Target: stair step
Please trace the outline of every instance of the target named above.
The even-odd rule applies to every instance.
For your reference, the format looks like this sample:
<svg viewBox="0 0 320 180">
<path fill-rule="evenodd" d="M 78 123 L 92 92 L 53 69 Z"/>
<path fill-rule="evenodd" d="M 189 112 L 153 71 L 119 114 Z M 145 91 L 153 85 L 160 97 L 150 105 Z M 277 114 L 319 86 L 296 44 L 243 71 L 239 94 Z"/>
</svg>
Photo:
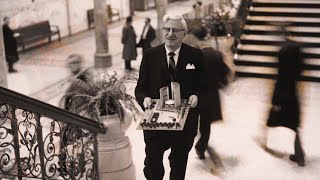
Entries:
<svg viewBox="0 0 320 180">
<path fill-rule="evenodd" d="M 292 22 L 305 22 L 314 23 L 318 23 L 320 22 L 320 18 L 301 17 L 293 17 L 277 16 L 273 17 L 267 16 L 254 16 L 248 15 L 247 18 L 247 20 L 258 21 L 262 21 L 267 23 L 274 22 L 287 22 L 291 23 Z"/>
<path fill-rule="evenodd" d="M 283 41 L 273 41 L 271 40 L 272 41 L 267 40 L 269 41 L 263 40 L 255 40 L 245 39 L 241 39 L 241 44 L 249 44 L 264 45 L 276 45 L 278 46 L 283 44 Z M 320 47 L 320 43 L 304 43 L 304 46 L 309 47 Z"/>
<path fill-rule="evenodd" d="M 316 33 L 320 32 L 320 27 L 312 27 L 294 26 L 287 26 L 286 29 L 287 31 L 296 32 L 303 32 L 312 33 Z M 278 31 L 281 29 L 277 26 L 273 25 L 245 25 L 244 28 L 244 30 L 250 30 L 267 31 L 267 30 L 274 31 Z"/>
<path fill-rule="evenodd" d="M 241 64 L 242 61 L 244 61 L 248 63 L 252 62 L 257 63 L 262 63 L 277 64 L 278 62 L 278 58 L 275 56 L 271 56 L 253 55 L 243 55 L 235 54 L 234 56 L 234 60 Z M 305 65 L 312 66 L 316 66 L 320 67 L 320 59 L 312 58 L 305 58 L 303 61 Z"/>
<path fill-rule="evenodd" d="M 319 10 L 320 8 L 302 8 L 298 6 L 299 7 L 288 7 L 290 8 L 283 7 L 279 8 L 275 7 L 255 7 L 251 6 L 250 9 L 251 12 L 263 12 L 284 13 L 313 13 L 320 14 Z"/>
<path fill-rule="evenodd" d="M 237 72 L 248 72 L 253 73 L 262 74 L 277 75 L 278 73 L 278 69 L 273 67 L 258 67 L 242 66 L 237 66 L 236 69 Z"/>
<path fill-rule="evenodd" d="M 238 66 L 247 66 L 262 67 L 276 67 L 274 68 L 278 67 L 278 62 L 260 62 L 252 61 L 242 60 L 234 59 L 234 64 Z"/>
<path fill-rule="evenodd" d="M 243 34 L 240 39 L 242 43 L 243 40 L 263 41 L 267 41 L 276 42 L 280 44 L 284 42 L 283 38 L 281 36 L 277 35 L 265 35 L 247 34 Z M 320 37 L 304 37 L 292 36 L 292 40 L 297 41 L 295 42 L 303 43 L 303 45 L 308 46 L 308 47 L 314 45 L 318 45 L 320 42 Z"/>
<path fill-rule="evenodd" d="M 291 17 L 289 18 L 296 17 L 320 17 L 320 14 L 318 13 L 314 13 L 308 12 L 310 13 L 290 12 L 274 12 L 262 11 L 258 12 L 254 11 L 250 11 L 249 14 L 251 16 L 265 16 L 278 17 L 282 16 L 283 17 Z"/>
<path fill-rule="evenodd" d="M 320 18 L 311 18 L 305 17 L 307 18 L 301 17 L 286 17 L 278 16 L 274 17 L 266 16 L 252 16 L 248 15 L 247 18 L 246 24 L 253 25 L 266 25 L 275 24 L 279 23 L 286 22 L 290 23 L 290 26 L 297 26 L 316 27 L 320 27 Z"/>
<path fill-rule="evenodd" d="M 273 3 L 278 4 L 276 3 L 280 4 L 282 3 L 293 4 L 297 4 L 295 3 L 302 4 L 320 4 L 320 2 L 316 0 L 254 0 L 251 2 L 256 3 Z"/>
<path fill-rule="evenodd" d="M 293 2 L 284 1 L 286 2 L 277 1 L 275 2 L 265 1 L 267 2 L 253 2 L 252 5 L 254 7 L 285 7 L 283 8 L 290 7 L 295 7 L 312 8 L 320 8 L 320 3 L 317 1 L 303 2 L 305 1 Z"/>
<path fill-rule="evenodd" d="M 253 59 L 249 57 L 245 57 L 247 56 L 251 56 L 249 55 L 235 55 L 234 60 L 234 64 L 238 66 L 251 66 L 270 67 L 275 67 L 277 68 L 279 63 L 277 57 L 267 56 L 255 56 L 256 58 Z M 320 70 L 320 59 L 304 59 L 302 69 L 307 70 Z M 254 56 L 255 55 L 251 55 L 252 56 Z"/>
<path fill-rule="evenodd" d="M 251 18 L 250 20 L 248 16 L 248 18 L 246 22 L 247 25 L 262 25 L 275 24 L 281 22 L 285 22 L 287 21 L 283 21 L 277 20 L 278 21 L 270 20 L 263 20 L 261 19 L 255 20 Z M 292 26 L 296 26 L 313 27 L 320 27 L 320 21 L 317 21 L 315 20 L 311 22 L 306 22 L 300 21 L 296 20 L 298 21 L 291 21 L 290 24 Z M 257 15 L 256 17 L 258 17 Z"/>
<path fill-rule="evenodd" d="M 242 77 L 252 77 L 259 78 L 276 79 L 278 72 L 277 68 L 267 67 L 259 67 L 241 66 L 237 66 L 236 68 L 236 72 L 237 76 Z M 320 71 L 306 70 L 302 71 L 300 78 L 298 80 L 315 82 L 320 82 Z"/>
<path fill-rule="evenodd" d="M 237 53 L 241 55 L 245 54 L 252 55 L 258 55 L 273 56 L 277 56 L 281 46 L 262 45 L 255 45 L 245 44 L 241 44 L 239 45 L 238 46 Z M 302 56 L 305 58 L 320 58 L 320 48 L 314 48 L 304 47 L 306 48 L 302 48 Z"/>
<path fill-rule="evenodd" d="M 266 52 L 278 52 L 280 50 L 282 46 L 268 45 L 259 45 L 243 44 L 239 44 L 237 48 L 239 49 L 237 50 L 254 50 Z M 310 54 L 320 54 L 320 48 L 316 48 L 312 47 L 313 48 L 307 47 L 302 47 L 301 49 L 303 53 Z M 258 48 L 255 48 L 256 47 Z"/>
<path fill-rule="evenodd" d="M 273 63 L 278 62 L 278 61 L 277 57 L 271 56 L 267 56 L 251 55 L 243 55 L 235 54 L 234 57 L 234 59 L 242 60 L 243 59 L 247 61 L 254 62 L 264 62 Z"/>
<path fill-rule="evenodd" d="M 267 30 L 244 30 L 243 33 L 246 34 L 253 34 L 262 35 L 266 34 L 273 35 L 282 35 L 282 31 L 276 30 L 277 31 Z M 288 31 L 289 34 L 293 36 L 311 37 L 320 37 L 320 31 L 316 33 L 314 32 L 302 32 Z"/>
<path fill-rule="evenodd" d="M 237 50 L 255 50 L 259 51 L 274 52 L 278 52 L 281 48 L 281 46 L 265 45 L 257 45 L 239 44 L 237 48 L 239 49 Z M 301 52 L 313 54 L 319 54 L 320 56 L 320 48 L 316 48 L 304 47 L 300 49 L 303 51 Z"/>
</svg>

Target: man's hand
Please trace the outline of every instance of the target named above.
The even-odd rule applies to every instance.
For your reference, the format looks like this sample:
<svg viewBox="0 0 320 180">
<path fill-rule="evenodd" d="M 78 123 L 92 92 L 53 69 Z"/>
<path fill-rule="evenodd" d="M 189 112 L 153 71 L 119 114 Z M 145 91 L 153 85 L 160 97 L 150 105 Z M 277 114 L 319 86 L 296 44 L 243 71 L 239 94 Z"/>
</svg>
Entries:
<svg viewBox="0 0 320 180">
<path fill-rule="evenodd" d="M 198 97 L 195 95 L 191 95 L 189 98 L 188 103 L 188 105 L 189 103 L 191 108 L 195 108 L 197 105 L 198 101 Z"/>
<path fill-rule="evenodd" d="M 151 105 L 152 104 L 151 99 L 150 97 L 148 97 L 144 98 L 144 100 L 143 105 L 145 109 L 148 109 Z"/>
</svg>

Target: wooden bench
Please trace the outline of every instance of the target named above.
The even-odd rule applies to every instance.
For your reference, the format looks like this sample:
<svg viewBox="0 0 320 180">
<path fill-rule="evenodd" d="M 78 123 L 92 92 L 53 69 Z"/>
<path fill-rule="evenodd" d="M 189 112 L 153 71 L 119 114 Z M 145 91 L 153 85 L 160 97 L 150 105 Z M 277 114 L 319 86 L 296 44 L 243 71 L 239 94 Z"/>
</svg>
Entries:
<svg viewBox="0 0 320 180">
<path fill-rule="evenodd" d="M 17 38 L 17 44 L 22 47 L 22 51 L 24 51 L 27 44 L 31 44 L 38 41 L 48 38 L 48 43 L 50 43 L 52 39 L 52 36 L 57 35 L 58 35 L 59 42 L 61 40 L 60 31 L 58 26 L 49 24 L 49 21 L 43 21 L 37 23 L 22 27 L 18 28 L 13 31 L 18 34 L 16 38 Z"/>
<path fill-rule="evenodd" d="M 109 23 L 112 23 L 112 19 L 113 17 L 117 17 L 117 20 L 120 21 L 120 13 L 119 9 L 112 8 L 110 4 L 108 6 L 107 4 L 107 9 L 106 9 L 109 21 Z M 93 28 L 94 26 L 94 10 L 92 9 L 88 9 L 87 12 L 87 19 L 88 29 Z"/>
</svg>

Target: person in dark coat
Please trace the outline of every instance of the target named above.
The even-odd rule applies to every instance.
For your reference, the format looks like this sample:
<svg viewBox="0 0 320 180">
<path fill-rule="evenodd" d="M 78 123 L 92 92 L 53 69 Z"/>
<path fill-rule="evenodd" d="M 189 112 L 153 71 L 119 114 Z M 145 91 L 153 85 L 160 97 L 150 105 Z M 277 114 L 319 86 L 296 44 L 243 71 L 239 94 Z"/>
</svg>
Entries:
<svg viewBox="0 0 320 180">
<path fill-rule="evenodd" d="M 16 63 L 19 59 L 19 58 L 17 50 L 17 44 L 16 39 L 15 39 L 13 30 L 9 27 L 9 17 L 4 17 L 3 19 L 4 23 L 2 27 L 3 33 L 4 42 L 5 52 L 5 56 L 8 66 L 8 72 L 10 73 L 17 72 L 17 70 L 13 68 L 14 63 Z"/>
<path fill-rule="evenodd" d="M 145 24 L 141 35 L 141 38 L 137 46 L 140 47 L 142 47 L 143 51 L 143 53 L 146 49 L 151 48 L 151 43 L 156 37 L 156 33 L 153 27 L 151 26 L 150 21 L 151 21 L 150 18 L 146 18 L 145 20 Z"/>
<path fill-rule="evenodd" d="M 158 46 L 147 49 L 143 55 L 140 67 L 139 77 L 135 91 L 135 96 L 139 104 L 143 110 L 151 105 L 151 99 L 160 99 L 159 89 L 163 87 L 170 86 L 171 82 L 178 82 L 180 85 L 181 99 L 187 99 L 191 107 L 183 129 L 182 131 L 147 130 L 143 130 L 144 136 L 146 158 L 144 162 L 144 174 L 147 180 L 162 180 L 164 175 L 163 156 L 165 151 L 171 149 L 169 157 L 170 165 L 171 169 L 170 174 L 170 180 L 184 180 L 189 153 L 193 145 L 194 139 L 197 133 L 199 109 L 197 108 L 200 84 L 200 74 L 202 67 L 202 51 L 181 42 L 187 33 L 187 26 L 184 18 L 180 15 L 167 14 L 163 18 L 163 25 L 162 30 L 165 43 Z"/>
<path fill-rule="evenodd" d="M 122 30 L 122 36 L 121 41 L 124 46 L 123 47 L 123 52 L 122 56 L 125 61 L 125 69 L 130 70 L 134 69 L 131 66 L 131 60 L 136 60 L 137 55 L 136 46 L 136 34 L 134 29 L 132 25 L 132 17 L 130 16 L 128 16 L 126 20 L 126 24 L 124 26 Z"/>
<path fill-rule="evenodd" d="M 221 52 L 213 49 L 209 44 L 204 41 L 207 34 L 207 31 L 205 27 L 202 26 L 197 28 L 191 32 L 197 39 L 194 43 L 194 45 L 201 49 L 204 57 L 203 62 L 204 67 L 203 72 L 201 78 L 203 80 L 204 84 L 203 88 L 200 91 L 200 127 L 199 129 L 200 133 L 200 137 L 195 146 L 196 152 L 200 159 L 205 159 L 204 153 L 207 149 L 210 135 L 211 127 L 211 123 L 215 121 L 219 121 L 223 119 L 222 117 L 220 97 L 219 93 L 219 89 L 225 87 L 228 83 L 227 76 L 230 72 L 230 70 L 223 60 L 223 56 Z"/>
<path fill-rule="evenodd" d="M 280 126 L 288 128 L 296 132 L 296 135 L 294 145 L 294 154 L 289 156 L 291 160 L 297 162 L 299 166 L 304 166 L 305 162 L 304 157 L 304 152 L 301 145 L 298 129 L 300 125 L 300 106 L 296 83 L 300 74 L 302 67 L 302 55 L 300 47 L 302 45 L 290 40 L 287 32 L 283 29 L 286 39 L 286 43 L 279 52 L 278 56 L 279 64 L 278 75 L 273 94 L 272 101 L 272 106 L 267 123 L 267 127 L 278 127 Z"/>
</svg>

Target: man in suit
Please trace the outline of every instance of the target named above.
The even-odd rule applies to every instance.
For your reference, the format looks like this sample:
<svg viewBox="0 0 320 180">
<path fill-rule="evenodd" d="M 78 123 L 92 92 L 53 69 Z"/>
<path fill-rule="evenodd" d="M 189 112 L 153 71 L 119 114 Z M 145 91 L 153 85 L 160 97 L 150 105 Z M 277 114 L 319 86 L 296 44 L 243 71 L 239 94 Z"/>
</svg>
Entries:
<svg viewBox="0 0 320 180">
<path fill-rule="evenodd" d="M 193 146 L 194 138 L 197 133 L 199 110 L 197 107 L 198 101 L 198 91 L 201 85 L 200 80 L 200 73 L 202 66 L 202 54 L 201 50 L 192 47 L 181 42 L 187 33 L 186 23 L 181 15 L 170 15 L 168 14 L 163 17 L 163 25 L 162 30 L 165 43 L 155 47 L 146 50 L 143 56 L 140 68 L 139 77 L 135 91 L 135 95 L 138 102 L 142 109 L 148 108 L 151 104 L 151 99 L 159 99 L 160 96 L 159 89 L 166 86 L 170 87 L 170 83 L 173 81 L 180 83 L 181 99 L 187 99 L 191 107 L 183 131 L 170 131 L 148 130 L 144 130 L 145 151 L 146 155 L 144 165 L 145 163 L 144 171 L 145 177 L 149 180 L 160 180 L 164 177 L 163 156 L 164 152 L 171 148 L 171 152 L 169 158 L 171 170 L 170 175 L 170 180 L 183 180 L 185 176 L 189 152 Z"/>
<path fill-rule="evenodd" d="M 142 34 L 141 33 L 141 38 L 138 44 L 138 47 L 142 47 L 143 49 L 143 53 L 146 49 L 151 48 L 151 43 L 156 37 L 156 33 L 153 27 L 151 26 L 150 21 L 151 21 L 150 18 L 146 18 L 145 21 L 145 23 Z"/>
<path fill-rule="evenodd" d="M 134 29 L 132 25 L 132 20 L 133 22 L 132 16 L 128 16 L 126 19 L 126 22 L 122 30 L 122 33 L 121 42 L 123 45 L 122 57 L 125 61 L 125 69 L 128 70 L 133 70 L 133 68 L 131 66 L 131 62 L 132 60 L 136 60 L 137 55 L 136 46 L 136 34 Z"/>
</svg>

